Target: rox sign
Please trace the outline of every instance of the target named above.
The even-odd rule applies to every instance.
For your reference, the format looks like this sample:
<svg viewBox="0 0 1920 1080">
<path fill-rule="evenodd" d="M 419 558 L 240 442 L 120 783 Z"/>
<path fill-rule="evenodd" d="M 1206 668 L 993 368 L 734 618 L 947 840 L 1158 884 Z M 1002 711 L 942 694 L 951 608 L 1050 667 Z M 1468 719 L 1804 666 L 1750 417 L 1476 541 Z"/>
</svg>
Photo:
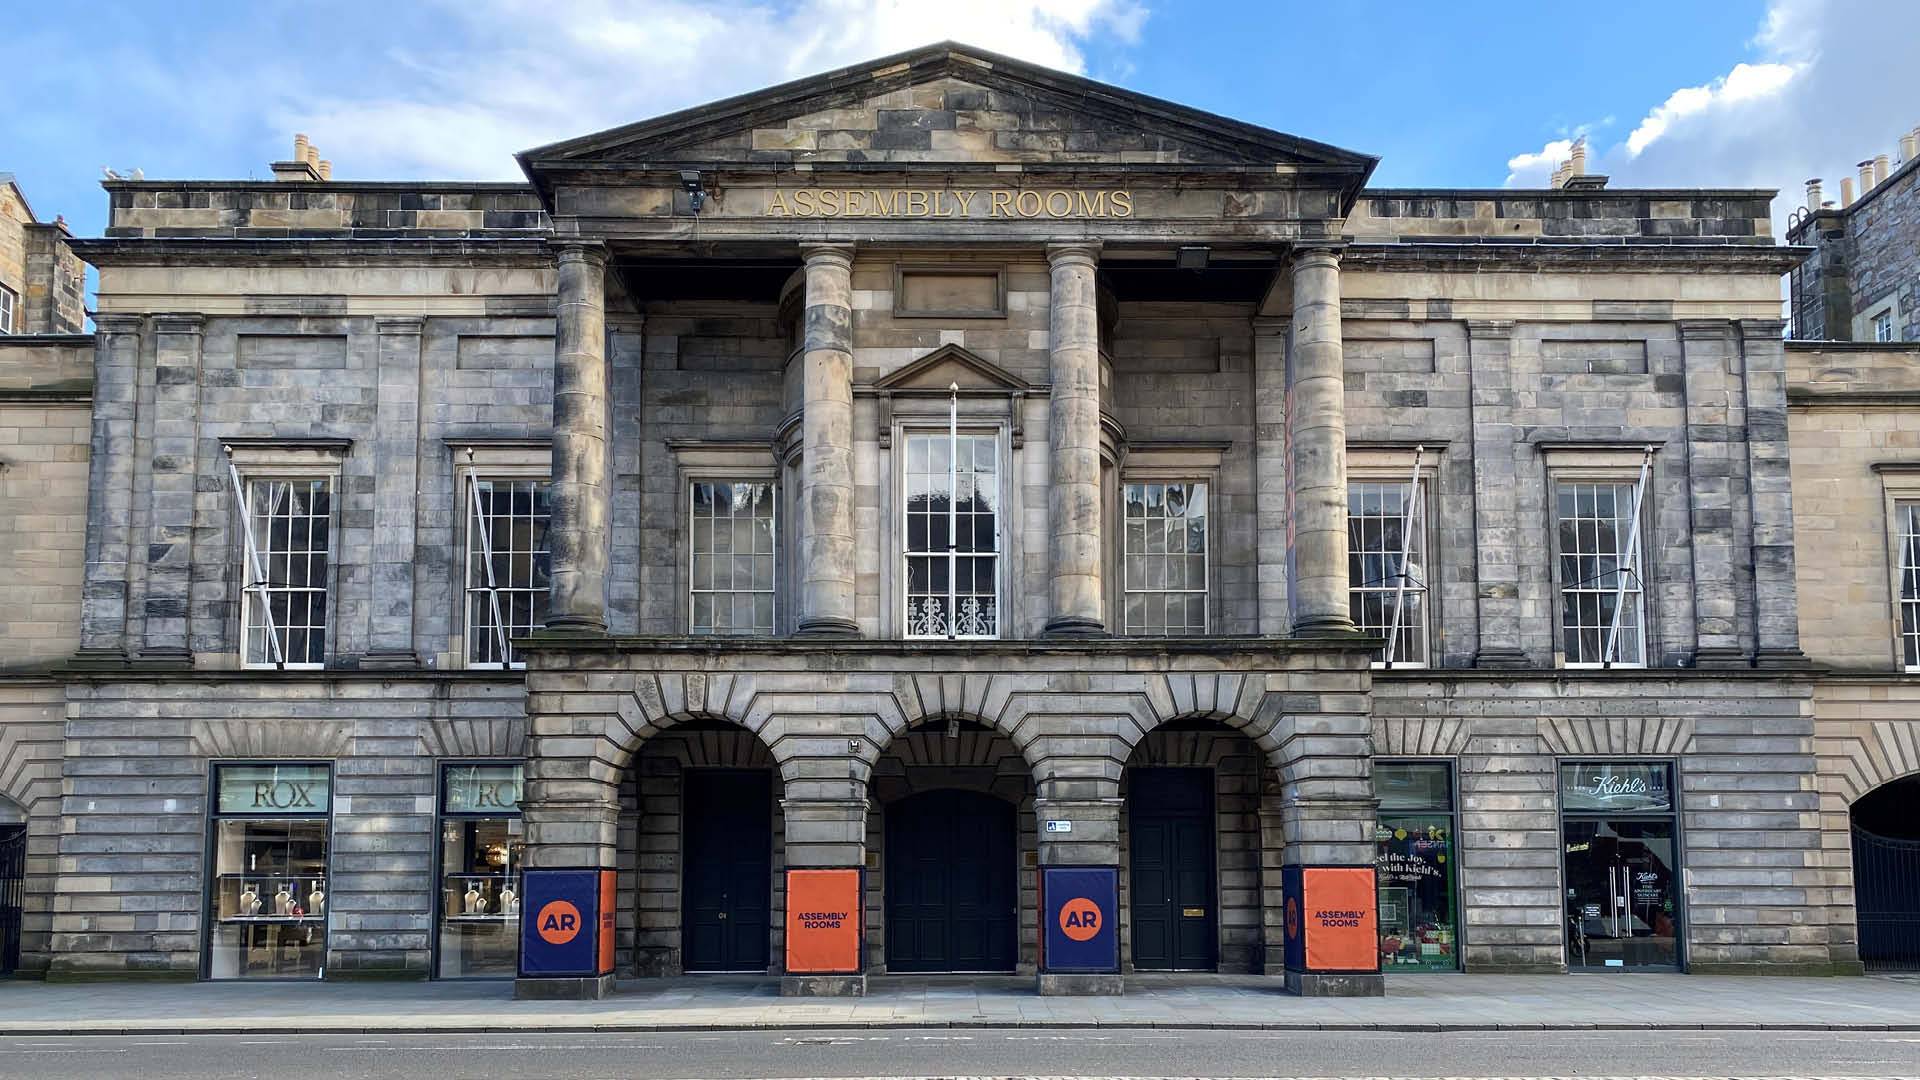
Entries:
<svg viewBox="0 0 1920 1080">
<path fill-rule="evenodd" d="M 324 766 L 223 766 L 219 768 L 217 784 L 218 811 L 227 814 L 325 814 L 329 808 L 331 792 L 330 771 Z"/>
</svg>

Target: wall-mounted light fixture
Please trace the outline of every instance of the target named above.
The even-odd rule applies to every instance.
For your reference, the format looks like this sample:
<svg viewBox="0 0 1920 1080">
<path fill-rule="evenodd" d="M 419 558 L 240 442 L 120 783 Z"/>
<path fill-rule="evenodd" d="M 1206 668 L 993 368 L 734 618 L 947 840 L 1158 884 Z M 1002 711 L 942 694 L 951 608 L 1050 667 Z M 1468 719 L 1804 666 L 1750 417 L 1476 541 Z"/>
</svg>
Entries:
<svg viewBox="0 0 1920 1080">
<path fill-rule="evenodd" d="M 694 214 L 699 214 L 707 197 L 707 193 L 703 186 L 700 173 L 695 170 L 685 170 L 680 173 L 680 178 L 682 186 L 689 196 L 691 209 Z"/>
</svg>

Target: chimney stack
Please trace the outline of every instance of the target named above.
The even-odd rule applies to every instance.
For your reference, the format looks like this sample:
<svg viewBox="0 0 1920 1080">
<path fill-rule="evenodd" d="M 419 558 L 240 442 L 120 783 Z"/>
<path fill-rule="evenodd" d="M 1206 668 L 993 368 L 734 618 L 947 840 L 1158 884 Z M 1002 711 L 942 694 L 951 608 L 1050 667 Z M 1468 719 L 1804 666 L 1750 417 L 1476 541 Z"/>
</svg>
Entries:
<svg viewBox="0 0 1920 1080">
<path fill-rule="evenodd" d="M 318 150 L 305 133 L 296 133 L 293 142 L 293 154 L 290 160 L 271 162 L 270 167 L 274 180 L 281 182 L 320 182 L 331 178 L 331 162 L 322 162 Z"/>
<path fill-rule="evenodd" d="M 1580 136 L 1572 145 L 1570 158 L 1568 162 L 1569 176 L 1580 176 L 1586 174 L 1586 147 L 1585 136 Z"/>
<path fill-rule="evenodd" d="M 1851 206 L 1854 201 L 1854 182 L 1852 178 L 1842 178 L 1841 182 L 1839 207 L 1843 209 Z"/>
<path fill-rule="evenodd" d="M 1885 181 L 1889 172 L 1889 160 L 1887 155 L 1881 154 L 1876 156 L 1873 162 L 1874 182 L 1877 185 Z"/>
<path fill-rule="evenodd" d="M 1822 178 L 1811 178 L 1806 183 L 1806 199 L 1805 206 L 1809 212 L 1818 212 L 1822 206 Z"/>
</svg>

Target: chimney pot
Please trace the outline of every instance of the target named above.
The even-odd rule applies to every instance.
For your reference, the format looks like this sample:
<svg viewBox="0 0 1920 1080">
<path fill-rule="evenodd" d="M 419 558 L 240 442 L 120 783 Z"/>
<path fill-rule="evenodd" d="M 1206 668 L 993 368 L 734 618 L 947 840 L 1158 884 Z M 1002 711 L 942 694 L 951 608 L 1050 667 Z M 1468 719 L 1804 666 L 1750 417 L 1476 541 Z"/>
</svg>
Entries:
<svg viewBox="0 0 1920 1080">
<path fill-rule="evenodd" d="M 1857 170 L 1859 193 L 1862 197 L 1874 187 L 1873 164 L 1872 158 L 1857 162 Z"/>
<path fill-rule="evenodd" d="M 331 177 L 332 168 L 330 160 L 321 159 L 318 163 L 318 172 L 320 180 L 325 181 L 330 181 Z"/>
<path fill-rule="evenodd" d="M 1572 144 L 1570 157 L 1568 163 L 1569 176 L 1577 176 L 1586 174 L 1586 147 L 1585 138 L 1583 135 Z"/>
<path fill-rule="evenodd" d="M 1899 144 L 1902 164 L 1912 161 L 1915 157 L 1917 150 L 1920 150 L 1920 138 L 1911 132 L 1900 137 Z"/>
<path fill-rule="evenodd" d="M 1811 178 L 1806 183 L 1806 206 L 1809 211 L 1817 212 L 1822 207 L 1822 178 Z"/>
<path fill-rule="evenodd" d="M 1839 206 L 1843 208 L 1851 206 L 1855 198 L 1853 178 L 1841 178 Z"/>
<path fill-rule="evenodd" d="M 307 159 L 309 144 L 309 137 L 303 133 L 295 133 L 294 138 L 294 148 L 292 160 L 303 162 Z"/>
<path fill-rule="evenodd" d="M 1874 181 L 1876 185 L 1884 182 L 1889 172 L 1889 159 L 1887 155 L 1881 154 L 1876 156 L 1873 163 Z"/>
</svg>

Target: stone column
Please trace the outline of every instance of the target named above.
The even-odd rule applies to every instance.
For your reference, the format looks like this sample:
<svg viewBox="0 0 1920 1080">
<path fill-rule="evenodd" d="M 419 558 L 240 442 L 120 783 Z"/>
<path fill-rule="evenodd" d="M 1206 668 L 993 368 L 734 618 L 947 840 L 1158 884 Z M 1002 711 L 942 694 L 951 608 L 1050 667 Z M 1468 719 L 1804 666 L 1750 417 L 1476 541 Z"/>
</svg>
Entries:
<svg viewBox="0 0 1920 1080">
<path fill-rule="evenodd" d="M 1516 496 L 1517 479 L 1513 420 L 1515 412 L 1511 367 L 1512 321 L 1469 320 L 1466 325 L 1468 335 L 1472 434 L 1474 552 L 1477 584 L 1476 607 L 1477 646 L 1473 665 L 1488 668 L 1515 668 L 1527 665 L 1520 638 L 1519 541 Z"/>
<path fill-rule="evenodd" d="M 1292 347 L 1288 367 L 1289 486 L 1292 546 L 1292 573 L 1289 585 L 1294 635 L 1353 633 L 1349 607 L 1344 381 L 1338 253 L 1325 247 L 1297 251 L 1293 259 Z"/>
<path fill-rule="evenodd" d="M 1104 633 L 1102 510 L 1100 487 L 1100 366 L 1096 280 L 1098 244 L 1051 244 L 1047 250 L 1051 268 L 1049 462 L 1048 518 L 1050 533 L 1048 635 L 1087 635 Z"/>
<path fill-rule="evenodd" d="M 127 606 L 131 556 L 134 453 L 142 320 L 138 315 L 102 313 L 95 317 L 95 375 L 89 455 L 88 518 L 78 660 L 117 663 L 127 659 Z"/>
<path fill-rule="evenodd" d="M 1725 320 L 1681 320 L 1678 325 L 1683 357 L 1687 449 L 1686 466 L 1693 581 L 1692 596 L 1696 629 L 1695 666 L 1708 667 L 1747 666 L 1739 634 L 1739 583 L 1735 555 L 1734 486 L 1746 463 L 1735 460 L 1734 431 L 1742 429 L 1732 385 L 1736 355 L 1731 323 Z M 1648 524 L 1643 522 L 1642 535 L 1650 535 Z M 1653 653 L 1651 641 L 1647 647 L 1650 664 Z"/>
<path fill-rule="evenodd" d="M 1287 565 L 1287 374 L 1286 351 L 1288 321 L 1277 318 L 1254 318 L 1252 378 L 1254 433 L 1258 629 L 1262 635 L 1285 636 L 1289 629 Z"/>
<path fill-rule="evenodd" d="M 805 303 L 803 333 L 803 456 L 800 498 L 800 616 L 796 631 L 808 635 L 856 636 L 855 595 L 851 292 L 852 247 L 846 244 L 805 247 Z"/>
<path fill-rule="evenodd" d="M 203 349 L 204 317 L 194 314 L 155 316 L 155 404 L 149 473 L 147 547 L 147 584 L 144 602 L 144 640 L 140 653 L 142 661 L 189 666 L 188 627 L 197 472 L 199 378 Z"/>
<path fill-rule="evenodd" d="M 1783 327 L 1779 319 L 1742 319 L 1739 324 L 1747 404 L 1747 495 L 1753 505 L 1753 573 L 1755 661 L 1763 665 L 1807 663 L 1806 654 L 1800 651 L 1799 601 L 1794 579 L 1793 490 L 1787 467 L 1787 348 L 1779 336 Z"/>
<path fill-rule="evenodd" d="M 368 652 L 362 664 L 368 667 L 409 668 L 420 664 L 413 643 L 415 599 L 416 513 L 419 497 L 419 415 L 423 318 L 417 316 L 378 316 L 378 386 L 374 448 L 376 467 Z M 455 513 L 464 518 L 471 516 L 467 492 L 455 491 Z"/>
<path fill-rule="evenodd" d="M 607 571 L 609 560 L 610 493 L 608 470 L 608 391 L 604 307 L 606 250 L 600 243 L 566 242 L 557 244 L 558 294 L 555 349 L 550 537 L 552 590 L 548 629 L 601 634 L 607 630 Z"/>
</svg>

